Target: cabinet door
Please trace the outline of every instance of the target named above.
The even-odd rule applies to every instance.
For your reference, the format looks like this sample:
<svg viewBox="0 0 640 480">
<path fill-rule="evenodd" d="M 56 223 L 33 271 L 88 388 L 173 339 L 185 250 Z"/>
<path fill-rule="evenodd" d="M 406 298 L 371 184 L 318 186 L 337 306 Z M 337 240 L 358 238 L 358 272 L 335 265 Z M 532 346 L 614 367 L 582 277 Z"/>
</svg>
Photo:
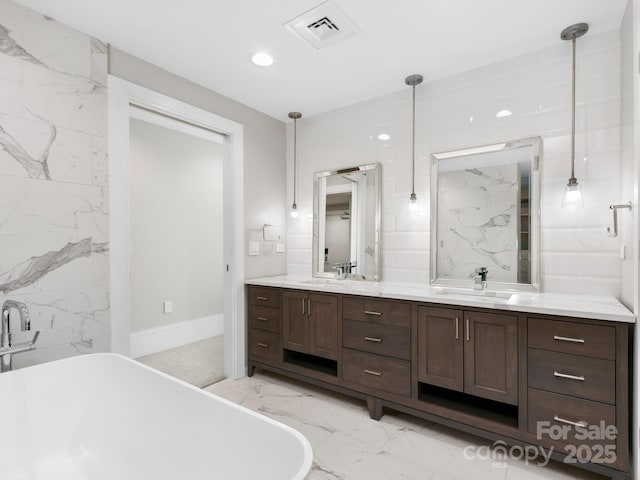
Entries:
<svg viewBox="0 0 640 480">
<path fill-rule="evenodd" d="M 465 312 L 464 373 L 464 392 L 481 397 L 509 404 L 518 405 L 518 390 L 517 320 L 517 316 L 487 313 Z"/>
<path fill-rule="evenodd" d="M 333 360 L 337 359 L 338 339 L 338 307 L 337 296 L 333 295 L 313 294 L 309 294 L 309 346 L 308 353 L 317 356 Z"/>
<path fill-rule="evenodd" d="M 418 381 L 449 389 L 459 391 L 463 391 L 463 312 L 455 309 L 427 307 L 418 307 Z"/>
<path fill-rule="evenodd" d="M 283 348 L 304 353 L 308 353 L 308 341 L 309 323 L 307 294 L 303 292 L 293 291 L 284 291 L 282 296 L 283 300 Z"/>
</svg>

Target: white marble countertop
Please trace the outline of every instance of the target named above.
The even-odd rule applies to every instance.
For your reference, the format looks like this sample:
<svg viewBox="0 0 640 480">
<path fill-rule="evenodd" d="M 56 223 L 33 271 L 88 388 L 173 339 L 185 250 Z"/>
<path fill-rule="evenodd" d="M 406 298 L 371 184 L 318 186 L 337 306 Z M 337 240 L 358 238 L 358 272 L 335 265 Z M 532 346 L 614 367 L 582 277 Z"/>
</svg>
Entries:
<svg viewBox="0 0 640 480">
<path fill-rule="evenodd" d="M 387 298 L 443 304 L 465 307 L 482 307 L 502 310 L 556 315 L 631 323 L 635 323 L 636 317 L 614 297 L 586 295 L 487 290 L 479 292 L 469 289 L 413 283 L 387 282 L 372 282 L 352 280 L 341 280 L 284 275 L 251 279 L 244 281 L 248 285 L 300 289 L 314 291 Z"/>
</svg>

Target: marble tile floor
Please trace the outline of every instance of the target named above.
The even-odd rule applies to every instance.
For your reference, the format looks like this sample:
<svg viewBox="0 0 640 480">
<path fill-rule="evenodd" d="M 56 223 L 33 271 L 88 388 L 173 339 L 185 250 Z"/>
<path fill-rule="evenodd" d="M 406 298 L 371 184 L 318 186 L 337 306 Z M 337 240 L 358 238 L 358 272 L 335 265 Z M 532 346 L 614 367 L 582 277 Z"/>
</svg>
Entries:
<svg viewBox="0 0 640 480">
<path fill-rule="evenodd" d="M 465 458 L 464 451 L 470 452 L 477 447 L 490 445 L 489 441 L 423 420 L 386 409 L 381 420 L 377 422 L 369 418 L 365 402 L 259 370 L 254 376 L 236 380 L 226 379 L 206 388 L 206 390 L 275 419 L 296 429 L 305 435 L 313 447 L 315 461 L 307 480 L 546 480 L 569 480 L 573 479 L 600 480 L 604 477 L 552 461 L 545 467 L 536 466 L 537 461 L 511 460 L 495 466 L 493 460 Z"/>
</svg>

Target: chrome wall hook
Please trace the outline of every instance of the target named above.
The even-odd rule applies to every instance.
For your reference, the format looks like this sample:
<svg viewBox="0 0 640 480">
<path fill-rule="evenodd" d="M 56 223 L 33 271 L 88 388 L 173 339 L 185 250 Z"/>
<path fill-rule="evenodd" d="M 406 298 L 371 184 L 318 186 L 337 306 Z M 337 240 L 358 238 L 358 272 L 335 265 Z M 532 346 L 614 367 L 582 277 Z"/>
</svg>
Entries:
<svg viewBox="0 0 640 480">
<path fill-rule="evenodd" d="M 607 232 L 610 237 L 617 237 L 618 231 L 617 210 L 622 208 L 631 210 L 632 204 L 630 201 L 625 204 L 610 205 L 609 207 L 613 212 L 613 230 L 611 227 L 607 227 Z"/>
</svg>

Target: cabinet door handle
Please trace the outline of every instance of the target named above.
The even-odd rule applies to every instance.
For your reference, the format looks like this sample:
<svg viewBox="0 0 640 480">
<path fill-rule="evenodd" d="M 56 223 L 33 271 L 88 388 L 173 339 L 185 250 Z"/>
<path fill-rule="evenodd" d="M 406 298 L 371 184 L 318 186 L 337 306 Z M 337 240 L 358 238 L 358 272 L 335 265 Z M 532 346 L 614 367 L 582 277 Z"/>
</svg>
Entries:
<svg viewBox="0 0 640 480">
<path fill-rule="evenodd" d="M 380 312 L 374 311 L 370 311 L 366 310 L 363 312 L 367 315 L 380 316 L 383 314 Z"/>
<path fill-rule="evenodd" d="M 266 301 L 268 301 L 268 297 L 260 296 L 256 296 L 257 300 Z"/>
<path fill-rule="evenodd" d="M 269 346 L 270 345 L 265 343 L 259 342 L 257 342 L 257 345 L 263 348 L 268 348 Z"/>
<path fill-rule="evenodd" d="M 554 376 L 556 377 L 574 380 L 581 381 L 585 381 L 585 377 L 580 375 L 580 376 L 573 375 L 561 373 L 557 371 L 554 371 Z"/>
<path fill-rule="evenodd" d="M 311 306 L 311 299 L 308 299 L 308 316 L 311 316 L 311 311 L 312 313 Z"/>
<path fill-rule="evenodd" d="M 382 376 L 382 373 L 380 372 L 370 370 L 366 369 L 365 368 L 364 372 L 371 375 L 378 376 Z"/>
<path fill-rule="evenodd" d="M 304 317 L 305 313 L 305 298 L 302 298 L 302 314 Z"/>
<path fill-rule="evenodd" d="M 382 339 L 381 338 L 369 337 L 365 336 L 364 339 L 365 340 L 370 342 L 381 343 L 382 341 Z"/>
<path fill-rule="evenodd" d="M 255 318 L 259 321 L 268 321 L 268 318 L 258 316 L 258 317 Z"/>
<path fill-rule="evenodd" d="M 457 316 L 455 319 L 455 339 L 458 340 L 459 338 L 459 319 Z"/>
<path fill-rule="evenodd" d="M 560 336 L 554 335 L 553 339 L 557 341 L 562 341 L 566 342 L 579 343 L 584 344 L 586 340 L 579 338 L 575 338 Z"/>
<path fill-rule="evenodd" d="M 470 322 L 468 318 L 466 320 L 466 340 L 467 342 L 470 341 Z"/>
<path fill-rule="evenodd" d="M 587 422 L 581 421 L 575 422 L 568 420 L 562 418 L 556 415 L 553 416 L 555 417 L 553 417 L 555 421 L 578 427 L 585 428 L 588 426 Z"/>
</svg>

